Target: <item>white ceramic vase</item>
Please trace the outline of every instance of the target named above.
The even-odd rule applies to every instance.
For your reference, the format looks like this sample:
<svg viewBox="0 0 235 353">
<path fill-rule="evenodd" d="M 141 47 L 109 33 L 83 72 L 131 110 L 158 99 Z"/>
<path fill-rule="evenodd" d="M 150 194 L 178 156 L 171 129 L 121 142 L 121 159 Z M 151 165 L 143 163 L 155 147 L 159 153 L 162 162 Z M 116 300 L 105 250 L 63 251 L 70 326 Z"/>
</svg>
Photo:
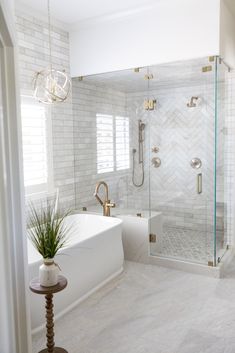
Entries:
<svg viewBox="0 0 235 353">
<path fill-rule="evenodd" d="M 48 287 L 56 285 L 58 282 L 58 278 L 59 272 L 60 270 L 58 265 L 54 263 L 54 259 L 52 258 L 53 259 L 47 258 L 49 259 L 43 259 L 43 264 L 40 266 L 39 271 L 39 278 L 40 284 L 41 286 Z"/>
</svg>

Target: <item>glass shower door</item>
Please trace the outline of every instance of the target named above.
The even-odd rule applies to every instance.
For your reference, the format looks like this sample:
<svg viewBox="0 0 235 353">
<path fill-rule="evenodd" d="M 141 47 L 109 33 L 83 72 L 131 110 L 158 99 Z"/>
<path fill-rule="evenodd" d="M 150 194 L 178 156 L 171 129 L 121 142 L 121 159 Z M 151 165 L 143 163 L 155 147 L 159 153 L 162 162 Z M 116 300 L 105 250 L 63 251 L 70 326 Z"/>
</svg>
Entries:
<svg viewBox="0 0 235 353">
<path fill-rule="evenodd" d="M 215 61 L 210 61 L 203 59 L 158 66 L 150 67 L 149 71 L 153 78 L 149 82 L 149 99 L 156 99 L 156 108 L 149 111 L 150 139 L 149 156 L 151 226 L 150 245 L 150 254 L 153 255 L 204 264 L 213 265 L 214 257 L 214 219 L 213 215 L 215 198 L 214 192 L 215 134 L 215 85 L 214 81 L 215 67 Z"/>
<path fill-rule="evenodd" d="M 230 85 L 229 85 L 231 78 L 230 68 L 225 64 L 221 58 L 217 57 L 216 59 L 215 74 L 215 121 L 216 127 L 215 150 L 215 187 L 214 210 L 214 261 L 217 265 L 222 259 L 231 242 L 233 235 L 233 228 L 232 224 L 233 214 L 233 203 L 231 190 L 233 190 L 233 164 L 232 159 L 234 154 L 233 129 L 233 119 L 230 118 L 228 107 L 230 107 L 232 102 L 232 91 Z"/>
</svg>

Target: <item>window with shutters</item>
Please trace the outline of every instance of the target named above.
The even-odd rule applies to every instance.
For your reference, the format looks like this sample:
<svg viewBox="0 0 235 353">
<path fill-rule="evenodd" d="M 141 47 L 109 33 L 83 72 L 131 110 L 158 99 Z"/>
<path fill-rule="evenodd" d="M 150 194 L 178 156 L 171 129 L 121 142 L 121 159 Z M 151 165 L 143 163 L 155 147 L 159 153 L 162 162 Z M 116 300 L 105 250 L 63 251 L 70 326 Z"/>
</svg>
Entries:
<svg viewBox="0 0 235 353">
<path fill-rule="evenodd" d="M 23 97 L 22 100 L 21 110 L 22 130 L 23 154 L 24 180 L 25 190 L 27 195 L 33 195 L 51 192 L 53 186 L 52 159 L 52 146 L 51 123 L 47 107 L 37 102 L 33 99 L 29 97 Z"/>
<path fill-rule="evenodd" d="M 97 138 L 97 172 L 98 174 L 128 169 L 130 165 L 129 154 L 129 118 L 127 117 L 116 116 L 104 114 L 96 114 Z"/>
</svg>

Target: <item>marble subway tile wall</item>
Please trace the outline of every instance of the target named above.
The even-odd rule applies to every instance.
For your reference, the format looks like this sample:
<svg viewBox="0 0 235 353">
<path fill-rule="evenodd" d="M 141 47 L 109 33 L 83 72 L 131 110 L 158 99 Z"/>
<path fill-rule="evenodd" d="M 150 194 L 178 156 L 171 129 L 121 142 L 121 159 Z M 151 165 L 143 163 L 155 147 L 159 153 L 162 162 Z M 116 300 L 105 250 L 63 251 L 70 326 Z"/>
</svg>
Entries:
<svg viewBox="0 0 235 353">
<path fill-rule="evenodd" d="M 111 200 L 115 202 L 118 207 L 125 207 L 127 196 L 127 170 L 110 172 L 106 173 L 98 174 L 97 169 L 97 137 L 96 114 L 103 114 L 126 117 L 126 98 L 124 93 L 101 85 L 95 85 L 86 81 L 86 77 L 84 80 L 73 79 L 73 104 L 74 126 L 74 141 L 75 163 L 76 200 L 76 207 L 79 209 L 92 205 L 99 205 L 94 196 L 95 185 L 99 181 L 103 180 L 109 185 L 109 196 Z M 101 187 L 101 194 L 103 190 Z"/>
<path fill-rule="evenodd" d="M 170 226 L 177 227 L 182 227 L 190 229 L 199 229 L 206 232 L 211 232 L 213 228 L 213 191 L 214 143 L 214 117 L 213 113 L 214 105 L 213 86 L 203 85 L 188 86 L 177 88 L 173 88 L 169 87 L 150 92 L 153 97 L 157 99 L 157 105 L 156 110 L 146 115 L 147 127 L 150 128 L 150 148 L 157 145 L 160 149 L 157 155 L 150 153 L 150 158 L 157 156 L 161 158 L 162 163 L 159 169 L 150 165 L 151 199 L 151 208 L 155 210 L 163 212 L 164 223 Z M 198 195 L 196 189 L 196 184 L 198 171 L 191 168 L 190 162 L 193 157 L 199 157 L 202 161 L 202 167 L 200 171 L 203 175 L 203 193 Z M 140 102 L 146 94 L 146 92 L 127 93 L 127 100 L 128 114 L 131 115 L 136 101 Z M 187 103 L 192 96 L 200 96 L 200 101 L 197 107 L 193 109 L 187 108 Z M 138 193 L 133 193 L 128 202 L 134 204 L 143 198 L 140 189 Z M 146 148 L 146 160 L 150 159 Z"/>
<path fill-rule="evenodd" d="M 52 142 L 53 168 L 53 173 L 54 185 L 51 191 L 53 195 L 57 187 L 59 190 L 60 203 L 63 208 L 74 208 L 75 204 L 74 171 L 74 152 L 73 129 L 73 122 L 72 99 L 71 94 L 67 101 L 63 103 L 56 104 L 50 107 L 45 106 L 47 113 L 51 116 Z M 39 71 L 48 67 L 49 62 L 48 27 L 47 23 L 36 18 L 20 13 L 16 14 L 16 23 L 19 51 L 20 92 L 22 100 L 26 97 L 32 97 L 33 92 L 33 88 L 32 82 L 35 72 Z M 52 63 L 55 68 L 69 72 L 69 37 L 67 32 L 57 27 L 52 26 Z"/>
</svg>

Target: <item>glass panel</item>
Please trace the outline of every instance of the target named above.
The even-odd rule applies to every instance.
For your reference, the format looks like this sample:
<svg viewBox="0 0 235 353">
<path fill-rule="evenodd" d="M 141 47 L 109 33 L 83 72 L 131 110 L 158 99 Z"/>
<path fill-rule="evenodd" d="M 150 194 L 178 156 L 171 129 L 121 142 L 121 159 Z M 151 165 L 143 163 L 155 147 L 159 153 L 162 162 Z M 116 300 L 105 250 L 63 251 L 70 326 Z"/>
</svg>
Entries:
<svg viewBox="0 0 235 353">
<path fill-rule="evenodd" d="M 84 77 L 80 79 L 73 79 L 73 102 L 74 118 L 75 164 L 76 196 L 76 206 L 78 210 L 85 206 L 88 211 L 102 212 L 102 208 L 93 195 L 96 184 L 100 181 L 105 181 L 109 188 L 109 197 L 117 206 L 111 210 L 111 215 L 120 214 L 129 214 L 135 216 L 149 210 L 149 203 L 148 190 L 149 190 L 147 169 L 148 165 L 148 135 L 147 112 L 144 108 L 144 98 L 148 96 L 148 80 L 146 80 L 147 68 L 126 70 Z M 104 199 L 104 191 L 101 186 L 99 193 L 100 197 Z"/>
<path fill-rule="evenodd" d="M 156 100 L 156 108 L 149 112 L 150 136 L 150 177 L 151 233 L 156 234 L 156 242 L 150 243 L 150 254 L 204 264 L 213 263 L 213 240 L 214 170 L 214 74 L 214 62 L 209 62 L 208 58 L 200 59 L 150 67 L 148 72 L 154 77 L 149 82 L 149 91 L 150 99 Z"/>
<path fill-rule="evenodd" d="M 145 235 L 151 234 L 150 255 L 171 258 L 214 266 L 223 255 L 229 241 L 231 227 L 228 221 L 231 204 L 229 192 L 229 180 L 231 181 L 231 170 L 228 160 L 230 144 L 228 127 L 229 119 L 224 110 L 228 92 L 226 84 L 226 67 L 216 59 L 212 57 L 155 66 L 133 70 L 127 70 L 91 76 L 73 80 L 73 94 L 75 158 L 76 204 L 78 210 L 85 206 L 90 211 L 102 212 L 102 208 L 93 196 L 96 183 L 102 180 L 109 185 L 109 198 L 116 203 L 116 208 L 111 210 L 111 214 L 138 216 L 145 218 L 138 222 L 129 222 L 127 228 L 133 225 L 131 234 L 135 234 L 136 253 L 128 259 L 139 261 L 146 248 L 139 251 L 143 244 L 143 233 L 141 229 L 139 240 L 135 229 L 143 227 L 141 221 L 145 224 Z M 101 188 L 100 198 L 106 197 Z M 125 248 L 130 245 L 126 242 Z"/>
<path fill-rule="evenodd" d="M 216 137 L 216 158 L 215 162 L 216 188 L 216 198 L 214 208 L 215 212 L 215 216 L 214 220 L 215 224 L 214 231 L 214 243 L 215 263 L 219 263 L 225 253 L 230 242 L 231 234 L 231 225 L 232 215 L 231 210 L 232 203 L 230 190 L 232 189 L 231 185 L 232 179 L 230 164 L 231 162 L 230 153 L 233 152 L 230 145 L 233 130 L 230 127 L 231 122 L 228 112 L 228 105 L 224 103 L 229 101 L 229 89 L 228 82 L 230 73 L 227 67 L 220 58 L 217 58 L 216 64 L 215 81 L 215 94 L 216 96 L 215 105 Z"/>
</svg>

